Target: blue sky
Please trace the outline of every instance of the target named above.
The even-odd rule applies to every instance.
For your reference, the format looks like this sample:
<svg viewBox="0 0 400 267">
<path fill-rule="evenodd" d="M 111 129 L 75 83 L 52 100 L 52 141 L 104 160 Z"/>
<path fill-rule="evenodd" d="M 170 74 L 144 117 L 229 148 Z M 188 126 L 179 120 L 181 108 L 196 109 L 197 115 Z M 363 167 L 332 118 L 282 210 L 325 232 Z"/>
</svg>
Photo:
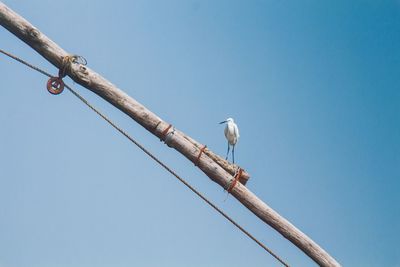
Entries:
<svg viewBox="0 0 400 267">
<path fill-rule="evenodd" d="M 345 266 L 400 266 L 400 194 L 400 81 L 400 1 L 394 1 L 142 1 L 44 1 L 3 1 L 27 19 L 67 51 L 85 56 L 91 67 L 164 119 L 223 156 L 226 149 L 222 126 L 216 124 L 227 117 L 233 117 L 240 127 L 241 138 L 236 148 L 236 160 L 253 176 L 247 186 L 269 205 L 307 234 Z M 45 266 L 278 266 L 277 262 L 110 127 L 68 92 L 53 97 L 44 89 L 47 78 L 1 56 L 0 131 L 0 267 Z M 226 194 L 183 157 L 165 146 L 126 116 L 98 97 L 75 84 L 77 90 L 226 211 L 293 266 L 313 266 L 313 262 L 293 245 L 254 216 L 232 197 L 225 200 Z M 15 37 L 1 27 L 0 32 L 1 47 L 55 74 L 57 70 Z"/>
</svg>

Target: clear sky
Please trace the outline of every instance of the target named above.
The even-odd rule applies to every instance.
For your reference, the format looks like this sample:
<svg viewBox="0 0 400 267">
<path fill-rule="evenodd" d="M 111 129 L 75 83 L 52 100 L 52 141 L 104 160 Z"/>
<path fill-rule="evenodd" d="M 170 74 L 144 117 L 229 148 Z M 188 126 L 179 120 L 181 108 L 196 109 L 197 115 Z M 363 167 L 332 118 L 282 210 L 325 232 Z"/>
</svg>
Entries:
<svg viewBox="0 0 400 267">
<path fill-rule="evenodd" d="M 45 0 L 25 1 L 8 0 L 4 2 L 27 19 L 66 50 L 84 56 L 91 67 L 164 119 L 221 155 L 227 150 L 222 127 L 216 123 L 232 116 L 240 127 L 241 138 L 236 148 L 236 161 L 252 175 L 247 186 L 269 205 L 302 230 L 345 266 L 400 266 L 400 51 L 400 1 L 183 1 L 117 1 L 79 0 L 59 1 Z M 217 214 L 69 93 L 53 96 L 45 90 L 46 77 L 0 55 L 0 267 L 167 266 L 280 266 L 277 262 L 223 218 Z M 254 216 L 231 196 L 225 201 L 226 193 L 179 154 L 168 148 L 126 116 L 98 97 L 75 84 L 76 89 L 226 211 L 293 266 L 315 266 L 311 260 L 278 233 Z M 26 45 L 4 29 L 0 28 L 1 47 L 55 74 L 57 70 Z"/>
</svg>

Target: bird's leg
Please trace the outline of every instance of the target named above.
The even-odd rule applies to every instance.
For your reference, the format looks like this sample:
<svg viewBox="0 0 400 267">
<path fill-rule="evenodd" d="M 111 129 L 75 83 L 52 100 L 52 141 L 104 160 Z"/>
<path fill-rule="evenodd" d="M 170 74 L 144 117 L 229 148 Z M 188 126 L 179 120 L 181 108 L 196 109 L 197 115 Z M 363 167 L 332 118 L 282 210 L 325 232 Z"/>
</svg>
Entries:
<svg viewBox="0 0 400 267">
<path fill-rule="evenodd" d="M 233 165 L 235 162 L 234 155 L 235 145 L 233 145 L 232 151 L 232 155 Z"/>
<path fill-rule="evenodd" d="M 226 156 L 226 161 L 228 158 L 229 153 L 230 149 L 230 146 L 228 141 L 228 148 Z"/>
</svg>

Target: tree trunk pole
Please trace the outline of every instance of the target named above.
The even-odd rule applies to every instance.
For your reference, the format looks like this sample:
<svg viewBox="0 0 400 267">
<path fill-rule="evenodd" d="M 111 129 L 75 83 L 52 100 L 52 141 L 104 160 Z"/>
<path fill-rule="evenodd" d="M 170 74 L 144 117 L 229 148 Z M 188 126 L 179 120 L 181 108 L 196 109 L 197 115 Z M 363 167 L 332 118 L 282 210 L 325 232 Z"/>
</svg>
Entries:
<svg viewBox="0 0 400 267">
<path fill-rule="evenodd" d="M 97 73 L 85 66 L 78 64 L 72 64 L 66 73 L 77 83 L 85 87 L 115 106 L 157 137 L 164 141 L 170 147 L 175 149 L 197 165 L 209 178 L 224 188 L 229 185 L 237 166 L 230 164 L 207 148 L 198 160 L 199 151 L 202 145 L 182 132 L 172 127 L 152 112 Z M 266 204 L 243 185 L 250 176 L 244 172 L 241 182 L 236 184 L 232 189 L 231 194 L 258 217 L 276 230 L 321 266 L 340 266 L 340 264 L 316 243 Z M 26 43 L 60 70 L 62 66 L 62 59 L 69 54 L 22 17 L 0 2 L 0 24 L 10 32 Z"/>
</svg>

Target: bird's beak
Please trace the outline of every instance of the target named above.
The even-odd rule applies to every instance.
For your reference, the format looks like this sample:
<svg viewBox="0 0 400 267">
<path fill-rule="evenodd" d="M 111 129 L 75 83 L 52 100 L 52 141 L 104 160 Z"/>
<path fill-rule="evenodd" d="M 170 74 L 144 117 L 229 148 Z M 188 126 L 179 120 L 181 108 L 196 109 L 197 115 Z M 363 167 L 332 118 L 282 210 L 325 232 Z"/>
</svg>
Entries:
<svg viewBox="0 0 400 267">
<path fill-rule="evenodd" d="M 226 123 L 228 121 L 223 121 L 218 124 L 221 124 Z"/>
</svg>

